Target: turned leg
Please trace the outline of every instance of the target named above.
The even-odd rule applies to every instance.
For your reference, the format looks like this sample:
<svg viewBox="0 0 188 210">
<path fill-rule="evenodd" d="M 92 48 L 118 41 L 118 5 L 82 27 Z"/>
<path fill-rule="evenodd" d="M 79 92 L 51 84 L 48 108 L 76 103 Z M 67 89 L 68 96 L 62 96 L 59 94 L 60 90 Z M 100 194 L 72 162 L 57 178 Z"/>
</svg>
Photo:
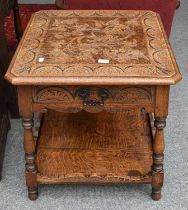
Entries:
<svg viewBox="0 0 188 210">
<path fill-rule="evenodd" d="M 153 164 L 152 177 L 153 175 L 152 182 L 152 199 L 155 200 L 159 200 L 161 197 L 161 189 L 163 185 L 164 173 L 163 169 L 164 151 L 165 146 L 164 143 L 164 134 L 163 129 L 165 128 L 166 124 L 166 119 L 164 118 L 157 118 L 156 116 L 155 122 L 156 132 L 155 137 L 153 143 L 153 153 L 154 151 L 153 160 Z"/>
<path fill-rule="evenodd" d="M 161 190 L 163 185 L 164 173 L 163 169 L 164 151 L 165 147 L 164 136 L 164 129 L 166 125 L 166 120 L 168 113 L 169 93 L 169 86 L 157 86 L 156 89 L 156 94 L 155 115 L 155 120 L 154 125 L 156 129 L 155 135 L 153 141 L 153 157 L 152 178 L 152 199 L 155 200 L 159 200 L 161 197 Z"/>
<path fill-rule="evenodd" d="M 26 184 L 28 188 L 28 196 L 30 200 L 36 200 L 38 196 L 38 188 L 36 178 L 36 174 L 37 172 L 35 162 L 35 141 L 33 137 L 32 129 L 33 125 L 33 119 L 31 118 L 23 118 L 24 136 L 24 148 L 25 152 L 26 168 Z"/>
<path fill-rule="evenodd" d="M 36 142 L 35 142 L 32 130 L 33 124 L 33 120 L 32 99 L 32 87 L 28 86 L 18 86 L 17 91 L 18 89 L 18 99 L 20 114 L 22 118 L 23 122 L 24 132 L 24 148 L 25 154 L 26 168 L 25 172 L 26 178 L 26 184 L 28 188 L 28 195 L 29 199 L 34 200 L 36 200 L 38 196 L 37 174 L 37 170 L 35 162 L 35 154 Z"/>
</svg>

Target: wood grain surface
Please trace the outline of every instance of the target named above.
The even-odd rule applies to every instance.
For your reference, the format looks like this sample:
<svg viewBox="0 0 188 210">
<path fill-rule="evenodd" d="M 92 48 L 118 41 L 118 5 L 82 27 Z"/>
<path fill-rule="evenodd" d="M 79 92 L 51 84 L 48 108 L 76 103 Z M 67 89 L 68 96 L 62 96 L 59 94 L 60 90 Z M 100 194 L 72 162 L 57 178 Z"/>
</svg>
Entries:
<svg viewBox="0 0 188 210">
<path fill-rule="evenodd" d="M 126 110 L 128 111 L 113 113 L 103 112 L 96 114 L 87 113 L 83 111 L 75 114 L 61 113 L 50 111 L 44 116 L 38 143 L 36 159 L 36 163 L 38 172 L 37 179 L 38 183 L 65 183 L 69 182 L 110 183 L 136 182 L 138 183 L 151 182 L 152 158 L 152 149 L 151 132 L 148 123 L 148 119 L 147 115 L 139 110 Z"/>
<path fill-rule="evenodd" d="M 104 110 L 113 111 L 118 110 L 122 110 L 126 107 L 133 108 L 133 107 L 142 108 L 144 107 L 148 112 L 154 111 L 155 101 L 155 87 L 151 86 L 57 86 L 37 86 L 33 88 L 32 94 L 33 98 L 33 107 L 34 111 L 42 111 L 45 109 L 52 109 L 57 111 L 70 112 L 78 112 L 82 110 L 89 112 L 95 113 Z"/>
<path fill-rule="evenodd" d="M 42 85 L 49 84 L 58 85 L 62 84 L 75 85 L 97 84 L 114 85 L 114 84 L 123 85 L 137 84 L 138 85 L 167 85 L 174 84 L 180 80 L 181 76 L 171 49 L 165 34 L 159 15 L 150 11 L 41 11 L 34 14 L 27 28 L 8 71 L 6 78 L 15 85 L 29 85 L 38 84 Z M 98 63 L 99 59 L 106 59 L 110 62 L 106 64 Z"/>
<path fill-rule="evenodd" d="M 163 164 L 165 144 L 164 139 L 164 130 L 168 113 L 169 95 L 170 85 L 174 84 L 180 80 L 181 76 L 171 49 L 165 34 L 159 15 L 150 11 L 41 11 L 34 14 L 30 21 L 7 73 L 6 77 L 9 81 L 18 86 L 18 90 L 20 114 L 23 118 L 24 136 L 24 145 L 26 165 L 26 182 L 30 199 L 35 200 L 38 196 L 38 184 L 83 183 L 150 183 L 152 187 L 152 197 L 155 201 L 160 199 L 164 175 Z M 33 112 L 43 113 L 40 128 L 39 123 L 33 128 Z M 98 63 L 98 59 L 106 59 L 110 62 L 105 64 Z"/>
</svg>

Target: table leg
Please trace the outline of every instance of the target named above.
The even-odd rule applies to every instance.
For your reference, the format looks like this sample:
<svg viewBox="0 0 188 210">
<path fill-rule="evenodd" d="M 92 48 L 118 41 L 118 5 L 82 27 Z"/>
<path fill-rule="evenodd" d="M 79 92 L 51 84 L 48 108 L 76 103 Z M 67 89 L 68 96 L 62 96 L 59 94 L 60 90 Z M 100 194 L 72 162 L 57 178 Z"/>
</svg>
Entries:
<svg viewBox="0 0 188 210">
<path fill-rule="evenodd" d="M 155 117 L 155 121 L 154 125 L 156 129 L 156 131 L 155 136 L 153 142 L 153 160 L 152 181 L 152 199 L 155 200 L 159 200 L 161 197 L 161 190 L 163 185 L 164 173 L 163 167 L 164 153 L 165 146 L 164 137 L 164 129 L 166 125 L 166 118 L 168 114 L 169 91 L 169 86 L 161 86 L 156 88 L 156 102 Z"/>
<path fill-rule="evenodd" d="M 155 137 L 153 143 L 153 153 L 154 151 L 153 159 L 154 163 L 153 164 L 153 171 L 152 190 L 152 199 L 155 200 L 159 200 L 161 197 L 161 189 L 163 185 L 164 173 L 163 169 L 164 151 L 165 146 L 164 141 L 164 134 L 163 129 L 165 128 L 166 124 L 166 119 L 164 118 L 156 118 L 155 121 L 156 132 Z"/>
<path fill-rule="evenodd" d="M 35 142 L 32 131 L 33 123 L 33 119 L 31 118 L 24 118 L 23 116 L 24 137 L 24 148 L 25 152 L 26 170 L 26 182 L 28 189 L 28 195 L 29 199 L 34 200 L 36 200 L 38 196 L 38 190 L 36 178 L 36 174 L 37 172 L 35 164 Z"/>
<path fill-rule="evenodd" d="M 32 128 L 33 126 L 33 121 L 32 100 L 32 88 L 28 86 L 19 86 L 18 89 L 18 98 L 20 113 L 21 116 L 23 121 L 24 133 L 24 146 L 26 165 L 26 172 L 25 170 L 26 178 L 26 184 L 28 188 L 28 195 L 29 199 L 34 200 L 36 200 L 38 196 L 38 191 L 37 178 L 37 169 L 35 163 L 35 154 L 36 142 L 34 139 Z"/>
</svg>

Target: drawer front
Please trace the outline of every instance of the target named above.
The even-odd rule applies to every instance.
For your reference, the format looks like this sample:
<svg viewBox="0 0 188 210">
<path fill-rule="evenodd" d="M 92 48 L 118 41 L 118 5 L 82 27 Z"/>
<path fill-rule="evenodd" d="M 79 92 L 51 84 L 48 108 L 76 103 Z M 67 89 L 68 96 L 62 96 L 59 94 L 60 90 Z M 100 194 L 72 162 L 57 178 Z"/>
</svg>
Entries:
<svg viewBox="0 0 188 210">
<path fill-rule="evenodd" d="M 154 106 L 155 90 L 154 86 L 75 86 L 77 87 L 71 86 L 58 86 L 48 87 L 40 86 L 38 87 L 34 87 L 33 92 L 33 102 L 35 103 L 48 105 L 53 104 L 67 106 L 72 106 L 76 107 L 80 109 L 86 109 L 87 111 L 91 110 L 100 110 L 109 107 L 120 107 L 129 105 L 146 106 L 150 106 L 150 107 Z"/>
</svg>

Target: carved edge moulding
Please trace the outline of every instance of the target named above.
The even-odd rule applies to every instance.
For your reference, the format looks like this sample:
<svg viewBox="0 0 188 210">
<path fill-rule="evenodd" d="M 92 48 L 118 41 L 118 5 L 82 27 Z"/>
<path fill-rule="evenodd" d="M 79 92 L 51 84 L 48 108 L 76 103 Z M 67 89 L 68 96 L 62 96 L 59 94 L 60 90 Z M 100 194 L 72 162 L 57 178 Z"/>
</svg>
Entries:
<svg viewBox="0 0 188 210">
<path fill-rule="evenodd" d="M 150 11 L 88 11 L 41 11 L 34 14 L 31 19 L 24 34 L 23 38 L 17 50 L 6 75 L 6 77 L 12 84 L 19 85 L 27 84 L 42 85 L 50 84 L 55 85 L 63 84 L 68 85 L 116 85 L 114 84 L 123 85 L 135 84 L 140 85 L 172 85 L 182 79 L 172 51 L 162 25 L 159 15 Z M 141 19 L 141 24 L 143 29 L 144 35 L 147 42 L 147 51 L 148 49 L 151 64 L 100 64 L 96 63 L 86 64 L 73 63 L 72 65 L 66 63 L 44 64 L 37 63 L 38 52 L 40 54 L 41 46 L 45 39 L 51 19 L 69 17 L 114 17 L 118 19 L 124 15 L 128 18 L 132 20 L 136 19 L 137 25 Z M 154 30 L 154 27 L 160 30 Z"/>
</svg>

